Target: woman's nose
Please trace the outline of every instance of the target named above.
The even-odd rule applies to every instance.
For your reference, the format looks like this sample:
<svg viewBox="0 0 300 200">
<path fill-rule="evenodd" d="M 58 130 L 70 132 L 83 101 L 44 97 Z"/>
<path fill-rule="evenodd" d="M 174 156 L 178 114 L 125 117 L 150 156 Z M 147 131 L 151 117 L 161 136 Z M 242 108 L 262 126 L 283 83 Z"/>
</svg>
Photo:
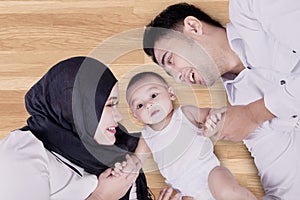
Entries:
<svg viewBox="0 0 300 200">
<path fill-rule="evenodd" d="M 122 120 L 123 118 L 123 117 L 119 110 L 117 109 L 115 109 L 114 114 L 114 118 L 116 122 L 118 122 Z"/>
</svg>

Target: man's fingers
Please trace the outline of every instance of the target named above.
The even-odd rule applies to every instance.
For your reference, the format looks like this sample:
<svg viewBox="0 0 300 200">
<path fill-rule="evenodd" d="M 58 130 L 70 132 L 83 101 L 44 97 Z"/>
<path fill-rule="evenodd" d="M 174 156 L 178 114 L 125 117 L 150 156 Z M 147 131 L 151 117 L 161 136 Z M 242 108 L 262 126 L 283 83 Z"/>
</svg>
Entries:
<svg viewBox="0 0 300 200">
<path fill-rule="evenodd" d="M 227 109 L 228 108 L 225 107 L 217 109 L 212 109 L 205 123 L 206 128 L 204 131 L 204 136 L 209 137 L 211 137 L 210 138 L 214 144 L 220 139 L 222 138 L 221 131 L 222 133 L 223 126 L 225 121 L 225 117 Z"/>
<path fill-rule="evenodd" d="M 211 121 L 215 123 L 217 123 L 218 119 L 217 119 L 216 115 L 211 115 L 210 118 Z"/>
<path fill-rule="evenodd" d="M 207 120 L 205 123 L 206 128 L 210 129 L 214 129 L 216 126 L 216 122 L 212 121 L 214 120 L 208 119 Z"/>
<path fill-rule="evenodd" d="M 216 116 L 218 121 L 220 121 L 222 118 L 222 114 L 224 113 L 217 113 Z"/>
</svg>

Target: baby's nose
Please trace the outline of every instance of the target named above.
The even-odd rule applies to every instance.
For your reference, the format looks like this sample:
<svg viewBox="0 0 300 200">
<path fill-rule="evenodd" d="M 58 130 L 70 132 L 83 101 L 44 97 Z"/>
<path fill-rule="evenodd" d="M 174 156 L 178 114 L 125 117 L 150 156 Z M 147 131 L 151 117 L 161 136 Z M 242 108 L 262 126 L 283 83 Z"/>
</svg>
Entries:
<svg viewBox="0 0 300 200">
<path fill-rule="evenodd" d="M 153 104 L 151 103 L 147 103 L 146 108 L 149 109 L 151 108 Z"/>
</svg>

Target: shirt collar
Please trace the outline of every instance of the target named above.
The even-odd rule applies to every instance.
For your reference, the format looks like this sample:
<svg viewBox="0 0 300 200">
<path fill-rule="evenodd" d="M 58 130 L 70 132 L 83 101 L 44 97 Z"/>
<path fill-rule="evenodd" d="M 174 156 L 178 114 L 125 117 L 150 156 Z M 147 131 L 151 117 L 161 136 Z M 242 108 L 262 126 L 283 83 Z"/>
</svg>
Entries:
<svg viewBox="0 0 300 200">
<path fill-rule="evenodd" d="M 239 57 L 241 61 L 245 67 L 249 66 L 248 61 L 247 63 L 247 58 L 245 50 L 245 45 L 243 40 L 236 29 L 232 23 L 228 23 L 226 26 L 226 32 L 229 44 L 231 48 Z"/>
<path fill-rule="evenodd" d="M 77 174 L 80 176 L 83 176 L 84 172 L 84 169 L 74 164 L 64 157 L 55 152 L 51 151 L 51 152 L 56 158 L 62 162 Z"/>
<path fill-rule="evenodd" d="M 234 26 L 231 22 L 230 22 L 226 24 L 226 31 L 229 43 L 230 43 L 231 46 L 233 42 L 233 41 L 238 39 L 242 39 L 241 38 L 237 32 Z M 234 49 L 232 46 L 230 47 Z"/>
</svg>

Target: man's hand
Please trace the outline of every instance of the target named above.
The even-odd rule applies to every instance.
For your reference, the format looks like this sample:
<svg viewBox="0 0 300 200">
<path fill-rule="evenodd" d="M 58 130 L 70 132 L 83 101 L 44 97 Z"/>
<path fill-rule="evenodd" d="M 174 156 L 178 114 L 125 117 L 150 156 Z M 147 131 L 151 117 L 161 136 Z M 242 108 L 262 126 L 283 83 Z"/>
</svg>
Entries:
<svg viewBox="0 0 300 200">
<path fill-rule="evenodd" d="M 217 112 L 222 113 L 221 119 L 217 122 L 216 129 L 208 128 L 205 131 L 205 135 L 210 136 L 218 131 L 220 131 L 217 139 L 222 139 L 234 141 L 236 142 L 241 141 L 247 137 L 251 133 L 261 124 L 265 121 L 269 120 L 275 117 L 272 113 L 268 111 L 264 104 L 263 98 L 259 100 L 254 102 L 247 105 L 233 106 L 228 106 L 226 112 L 224 112 L 224 108 L 218 109 L 212 109 L 212 110 L 208 118 L 212 115 L 216 115 Z"/>
<path fill-rule="evenodd" d="M 221 108 L 215 109 L 211 109 L 208 116 L 207 116 L 204 127 L 204 136 L 209 137 L 213 143 L 214 145 L 220 138 L 221 130 L 222 130 L 224 123 L 227 107 L 223 107 Z"/>
</svg>

